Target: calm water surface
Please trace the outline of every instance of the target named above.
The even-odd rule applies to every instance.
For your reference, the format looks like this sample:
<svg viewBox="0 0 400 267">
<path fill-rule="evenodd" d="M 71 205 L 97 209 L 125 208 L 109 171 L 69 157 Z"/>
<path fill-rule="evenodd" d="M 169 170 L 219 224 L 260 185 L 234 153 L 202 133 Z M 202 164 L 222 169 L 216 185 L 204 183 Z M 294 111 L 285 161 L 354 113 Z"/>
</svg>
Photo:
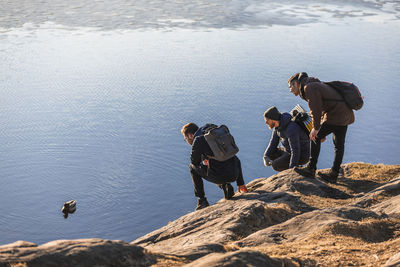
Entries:
<svg viewBox="0 0 400 267">
<path fill-rule="evenodd" d="M 0 34 L 0 232 L 0 245 L 23 239 L 40 244 L 51 240 L 95 237 L 131 241 L 193 210 L 196 205 L 188 169 L 190 149 L 179 132 L 186 122 L 228 124 L 238 144 L 246 183 L 256 178 L 272 176 L 275 171 L 262 165 L 262 156 L 272 132 L 264 125 L 263 112 L 274 104 L 283 112 L 299 103 L 307 107 L 304 101 L 291 95 L 287 86 L 287 78 L 295 72 L 304 71 L 325 81 L 338 79 L 352 81 L 358 85 L 365 97 L 365 107 L 356 113 L 356 122 L 349 127 L 344 162 L 360 161 L 372 163 L 399 164 L 400 142 L 399 90 L 400 78 L 400 22 L 395 19 L 381 21 L 368 16 L 363 20 L 305 23 L 284 23 L 268 27 L 229 29 L 225 27 L 195 28 L 178 27 L 163 29 L 149 27 L 136 29 L 104 29 L 84 27 L 80 28 L 39 21 L 35 24 L 5 25 Z M 319 168 L 329 168 L 333 159 L 332 141 L 328 140 L 322 147 Z M 77 211 L 65 220 L 60 210 L 64 201 L 77 199 Z M 216 203 L 223 195 L 215 185 L 206 183 L 206 193 L 210 202 Z"/>
</svg>

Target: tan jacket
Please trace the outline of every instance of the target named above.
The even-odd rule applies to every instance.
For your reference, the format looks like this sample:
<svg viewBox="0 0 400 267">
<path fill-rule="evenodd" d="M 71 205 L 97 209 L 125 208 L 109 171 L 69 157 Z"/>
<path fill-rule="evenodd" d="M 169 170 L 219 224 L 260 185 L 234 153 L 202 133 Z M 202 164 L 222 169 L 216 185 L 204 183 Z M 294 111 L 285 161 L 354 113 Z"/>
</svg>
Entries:
<svg viewBox="0 0 400 267">
<path fill-rule="evenodd" d="M 334 101 L 335 99 L 339 100 L 343 100 L 339 93 L 331 87 L 321 82 L 317 78 L 308 77 L 301 81 L 303 88 L 300 93 L 300 96 L 308 102 L 308 103 L 313 120 L 314 129 L 319 130 L 322 123 L 326 122 L 327 124 L 339 126 L 345 126 L 353 123 L 355 119 L 353 110 L 349 108 L 344 101 Z"/>
</svg>

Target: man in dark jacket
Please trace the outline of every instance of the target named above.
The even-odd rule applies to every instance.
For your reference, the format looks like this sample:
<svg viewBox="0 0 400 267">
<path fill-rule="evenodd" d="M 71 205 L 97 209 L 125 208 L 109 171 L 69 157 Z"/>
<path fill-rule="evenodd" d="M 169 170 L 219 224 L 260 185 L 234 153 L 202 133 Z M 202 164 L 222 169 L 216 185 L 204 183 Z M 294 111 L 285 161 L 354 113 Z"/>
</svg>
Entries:
<svg viewBox="0 0 400 267">
<path fill-rule="evenodd" d="M 184 125 L 181 132 L 188 144 L 192 145 L 190 171 L 194 187 L 195 196 L 198 197 L 196 210 L 209 206 L 209 204 L 205 196 L 204 187 L 202 178 L 219 186 L 223 190 L 225 199 L 231 199 L 234 194 L 233 186 L 229 183 L 236 181 L 239 192 L 247 192 L 247 189 L 244 183 L 240 159 L 236 156 L 235 156 L 225 161 L 218 161 L 213 158 L 214 155 L 204 136 L 205 130 L 212 125 L 211 124 L 207 124 L 199 128 L 195 123 L 189 123 Z"/>
<path fill-rule="evenodd" d="M 268 166 L 272 165 L 273 169 L 277 171 L 281 171 L 301 165 L 305 164 L 308 162 L 310 154 L 310 143 L 308 135 L 301 128 L 297 123 L 292 121 L 292 116 L 288 113 L 280 113 L 276 107 L 270 107 L 264 114 L 265 122 L 273 132 L 268 146 L 264 154 L 264 165 Z M 280 140 L 284 148 L 278 148 Z"/>
<path fill-rule="evenodd" d="M 332 133 L 335 152 L 333 165 L 329 173 L 325 174 L 319 173 L 322 179 L 331 183 L 336 183 L 341 164 L 343 159 L 345 139 L 348 126 L 354 122 L 354 114 L 352 109 L 348 107 L 338 92 L 333 88 L 326 84 L 321 82 L 316 78 L 308 77 L 307 73 L 303 72 L 294 74 L 289 78 L 288 83 L 291 92 L 296 96 L 300 95 L 300 97 L 307 101 L 310 109 L 313 121 L 313 128 L 310 134 L 311 144 L 311 155 L 309 164 L 303 168 L 296 168 L 296 171 L 303 175 L 306 175 L 314 177 L 316 169 L 320 148 L 321 139 Z"/>
</svg>

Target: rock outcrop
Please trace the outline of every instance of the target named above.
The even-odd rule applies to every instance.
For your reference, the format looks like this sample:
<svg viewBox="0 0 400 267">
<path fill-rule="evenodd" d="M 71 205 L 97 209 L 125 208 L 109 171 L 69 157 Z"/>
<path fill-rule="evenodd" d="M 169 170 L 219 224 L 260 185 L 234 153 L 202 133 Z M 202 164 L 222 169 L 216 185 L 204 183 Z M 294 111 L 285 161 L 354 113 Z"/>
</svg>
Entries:
<svg viewBox="0 0 400 267">
<path fill-rule="evenodd" d="M 333 266 L 341 265 L 394 266 L 400 265 L 400 165 L 373 165 L 362 163 L 343 164 L 343 176 L 333 185 L 311 178 L 301 176 L 292 170 L 288 170 L 268 178 L 256 179 L 248 184 L 249 192 L 245 194 L 236 194 L 233 200 L 222 200 L 213 205 L 198 211 L 192 212 L 130 243 L 95 239 L 51 242 L 40 246 L 26 242 L 17 242 L 0 248 L 0 266 L 8 266 L 19 263 L 29 266 L 90 266 L 94 264 L 98 266 L 180 266 L 185 264 L 192 266 Z"/>
<path fill-rule="evenodd" d="M 247 250 L 242 250 L 238 251 L 225 253 L 217 253 L 211 254 L 204 259 L 199 259 L 188 264 L 184 267 L 198 267 L 221 266 L 230 266 L 234 267 L 243 266 L 259 266 L 280 267 L 284 266 L 291 267 L 295 267 L 299 266 L 297 262 L 287 259 L 277 259 L 268 257 L 268 256 L 257 251 Z"/>
<path fill-rule="evenodd" d="M 285 266 L 298 265 L 341 265 L 361 264 L 373 266 L 383 264 L 398 252 L 400 245 L 400 219 L 399 215 L 400 199 L 400 177 L 400 166 L 373 165 L 360 163 L 343 165 L 343 174 L 336 185 L 328 184 L 320 180 L 301 176 L 292 170 L 288 170 L 268 178 L 256 179 L 248 184 L 249 193 L 235 196 L 233 201 L 222 200 L 215 204 L 202 210 L 190 213 L 167 225 L 134 241 L 130 244 L 142 246 L 152 251 L 182 256 L 190 260 L 196 259 L 195 264 L 205 263 L 209 266 L 237 266 L 238 261 L 247 266 L 253 264 L 244 257 L 239 257 L 240 252 L 250 250 L 264 253 L 266 263 L 272 259 Z"/>
<path fill-rule="evenodd" d="M 147 253 L 145 249 L 120 241 L 113 241 L 97 239 L 82 239 L 80 240 L 61 240 L 50 242 L 40 246 L 28 242 L 20 241 L 4 246 L 0 246 L 0 266 L 17 265 L 17 264 L 31 266 L 93 266 L 93 262 L 98 266 L 149 266 L 157 262 L 156 257 Z"/>
</svg>

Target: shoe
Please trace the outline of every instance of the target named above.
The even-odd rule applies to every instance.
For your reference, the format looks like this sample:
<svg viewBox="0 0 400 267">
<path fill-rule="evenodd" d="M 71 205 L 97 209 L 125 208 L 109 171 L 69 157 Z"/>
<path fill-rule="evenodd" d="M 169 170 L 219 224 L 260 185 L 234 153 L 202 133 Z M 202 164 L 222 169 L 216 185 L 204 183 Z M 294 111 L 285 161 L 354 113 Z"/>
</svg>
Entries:
<svg viewBox="0 0 400 267">
<path fill-rule="evenodd" d="M 240 185 L 242 186 L 238 186 L 238 192 L 240 193 L 244 193 L 248 192 L 248 190 L 246 186 L 247 185 Z"/>
<path fill-rule="evenodd" d="M 334 184 L 338 183 L 337 182 L 338 174 L 339 173 L 333 170 L 330 170 L 329 172 L 325 174 L 320 172 L 318 174 L 321 179 L 326 182 Z"/>
<path fill-rule="evenodd" d="M 209 204 L 206 198 L 198 198 L 197 203 L 196 209 L 194 210 L 199 210 L 209 206 Z"/>
<path fill-rule="evenodd" d="M 228 200 L 232 198 L 234 194 L 234 190 L 233 186 L 229 183 L 226 183 L 219 186 L 223 191 L 224 193 L 224 198 Z"/>
<path fill-rule="evenodd" d="M 299 174 L 303 176 L 310 177 L 314 178 L 315 176 L 315 174 L 316 170 L 312 168 L 308 165 L 304 167 L 294 167 L 294 171 L 295 171 Z"/>
</svg>

